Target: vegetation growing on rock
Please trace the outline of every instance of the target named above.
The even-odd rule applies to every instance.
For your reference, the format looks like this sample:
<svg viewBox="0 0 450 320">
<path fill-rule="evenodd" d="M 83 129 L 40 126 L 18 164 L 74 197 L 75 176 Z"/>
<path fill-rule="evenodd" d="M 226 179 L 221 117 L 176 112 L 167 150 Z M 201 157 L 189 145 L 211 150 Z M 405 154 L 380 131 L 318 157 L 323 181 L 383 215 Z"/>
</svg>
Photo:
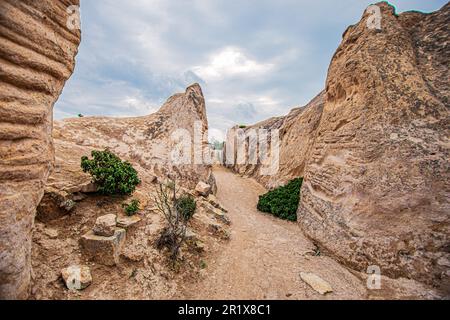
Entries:
<svg viewBox="0 0 450 320">
<path fill-rule="evenodd" d="M 128 195 L 133 193 L 137 185 L 141 182 L 136 171 L 129 162 L 123 161 L 120 158 L 107 149 L 103 151 L 92 151 L 92 160 L 88 159 L 88 157 L 82 157 L 81 162 L 81 166 L 84 172 L 90 173 L 93 178 L 93 182 L 97 184 L 99 193 L 107 195 Z"/>
<path fill-rule="evenodd" d="M 128 216 L 132 216 L 136 214 L 139 211 L 140 207 L 140 201 L 136 199 L 134 199 L 128 204 L 124 203 L 123 206 L 125 212 Z"/>
<path fill-rule="evenodd" d="M 195 212 L 196 208 L 196 202 L 194 198 L 189 195 L 185 195 L 180 197 L 180 198 L 176 200 L 176 207 L 178 211 L 179 211 L 184 220 L 188 221 L 191 219 Z"/>
<path fill-rule="evenodd" d="M 300 189 L 304 178 L 298 178 L 291 181 L 285 186 L 280 187 L 269 192 L 264 195 L 260 196 L 259 201 L 257 207 L 258 210 L 263 212 L 270 213 L 282 219 L 293 221 L 297 221 L 297 216 L 296 214 L 298 207 L 300 195 Z"/>
</svg>

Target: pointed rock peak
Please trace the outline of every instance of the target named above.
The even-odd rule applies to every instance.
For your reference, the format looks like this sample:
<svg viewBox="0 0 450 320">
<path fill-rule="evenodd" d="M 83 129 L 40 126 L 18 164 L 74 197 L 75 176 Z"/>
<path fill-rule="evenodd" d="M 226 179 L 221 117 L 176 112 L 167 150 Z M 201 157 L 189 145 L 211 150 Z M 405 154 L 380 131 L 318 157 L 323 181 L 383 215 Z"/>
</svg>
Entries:
<svg viewBox="0 0 450 320">
<path fill-rule="evenodd" d="M 195 83 L 186 88 L 186 94 L 188 94 L 192 93 L 196 95 L 201 96 L 203 99 L 203 93 L 201 87 L 198 83 Z"/>
<path fill-rule="evenodd" d="M 195 83 L 186 88 L 185 93 L 179 93 L 174 95 L 167 100 L 165 104 L 161 107 L 160 111 L 165 113 L 169 113 L 172 115 L 178 115 L 183 114 L 187 116 L 194 116 L 194 118 L 199 119 L 206 122 L 206 110 L 205 101 L 202 90 L 199 84 Z"/>
</svg>

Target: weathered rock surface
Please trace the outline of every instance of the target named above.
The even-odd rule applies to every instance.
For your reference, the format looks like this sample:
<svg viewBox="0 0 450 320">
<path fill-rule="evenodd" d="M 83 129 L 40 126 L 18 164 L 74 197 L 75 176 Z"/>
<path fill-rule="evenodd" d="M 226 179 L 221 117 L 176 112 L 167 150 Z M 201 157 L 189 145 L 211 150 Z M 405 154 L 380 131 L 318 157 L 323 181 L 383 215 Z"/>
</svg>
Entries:
<svg viewBox="0 0 450 320">
<path fill-rule="evenodd" d="M 69 290 L 82 290 L 88 287 L 92 282 L 92 278 L 89 266 L 81 265 L 72 265 L 62 270 L 61 273 L 63 279 L 66 286 Z"/>
<path fill-rule="evenodd" d="M 73 187 L 81 186 L 90 181 L 89 175 L 83 173 L 80 169 L 80 160 L 82 156 L 90 156 L 91 151 L 108 148 L 123 159 L 131 162 L 142 178 L 144 184 L 150 184 L 154 182 L 156 176 L 163 180 L 169 174 L 178 180 L 179 184 L 194 189 L 199 181 L 204 181 L 214 183 L 214 179 L 211 173 L 211 166 L 207 164 L 194 164 L 194 152 L 191 153 L 188 163 L 183 162 L 179 163 L 173 155 L 180 144 L 179 138 L 191 138 L 187 144 L 194 144 L 194 128 L 207 130 L 208 126 L 205 103 L 202 91 L 198 84 L 194 84 L 186 89 L 184 93 L 176 94 L 168 99 L 158 112 L 147 116 L 130 118 L 87 117 L 54 121 L 54 135 L 56 154 L 55 170 L 49 178 L 47 185 L 60 189 L 75 192 L 88 192 Z M 207 141 L 200 140 L 197 152 L 208 147 Z"/>
<path fill-rule="evenodd" d="M 439 285 L 450 284 L 445 267 L 437 262 L 449 258 L 450 182 L 449 166 L 450 152 L 448 124 L 450 120 L 448 62 L 450 54 L 448 26 L 450 22 L 450 4 L 431 14 L 408 12 L 396 15 L 393 7 L 385 3 L 379 3 L 382 15 L 381 30 L 369 29 L 366 24 L 370 13 L 365 13 L 361 21 L 347 30 L 330 66 L 325 91 L 304 108 L 294 109 L 288 117 L 273 118 L 244 130 L 244 135 L 252 128 L 281 129 L 280 170 L 273 176 L 264 176 L 260 173 L 261 165 L 245 164 L 232 166 L 235 171 L 243 175 L 254 177 L 270 188 L 296 177 L 304 177 L 298 214 L 298 220 L 306 234 L 341 261 L 358 270 L 366 270 L 369 265 L 379 265 L 383 275 L 394 277 L 401 276 Z M 236 137 L 231 131 L 230 141 Z"/>
<path fill-rule="evenodd" d="M 195 190 L 197 193 L 198 194 L 204 196 L 208 196 L 208 195 L 211 191 L 211 186 L 201 181 L 196 185 Z"/>
<path fill-rule="evenodd" d="M 127 229 L 132 227 L 139 223 L 142 219 L 138 215 L 135 215 L 131 216 L 118 216 L 117 219 L 117 226 L 121 228 Z"/>
<path fill-rule="evenodd" d="M 325 93 L 323 91 L 307 105 L 303 107 L 294 109 L 286 116 L 273 118 L 242 129 L 238 127 L 234 127 L 228 132 L 225 152 L 225 161 L 229 167 L 241 175 L 246 176 L 253 177 L 268 188 L 273 188 L 285 184 L 296 177 L 303 176 L 306 165 L 311 153 L 323 109 Z M 258 134 L 260 129 L 268 131 L 268 148 L 269 152 L 268 157 L 264 162 L 262 158 L 258 159 L 257 163 L 251 160 L 252 155 L 249 151 L 249 141 L 253 138 L 252 132 Z M 279 135 L 280 150 L 276 174 L 272 174 L 267 163 L 275 163 L 276 159 L 270 151 L 272 147 L 271 133 L 278 129 Z M 244 159 L 239 154 L 238 139 L 242 139 L 242 136 L 246 137 L 244 148 L 245 148 Z"/>
<path fill-rule="evenodd" d="M 379 3 L 382 13 L 382 27 L 380 31 L 367 28 L 368 13 L 364 15 L 360 23 L 348 29 L 331 63 L 326 86 L 326 100 L 313 150 L 306 169 L 298 216 L 304 231 L 344 262 L 362 271 L 371 265 L 379 266 L 383 275 L 395 277 L 401 276 L 429 282 L 442 283 L 440 276 L 444 268 L 435 264 L 440 257 L 449 255 L 450 189 L 449 161 L 450 157 L 448 124 L 450 119 L 448 61 L 450 54 L 448 26 L 450 22 L 450 4 L 433 14 L 405 13 L 398 16 L 394 14 L 394 8 L 386 3 Z"/>
<path fill-rule="evenodd" d="M 96 222 L 93 228 L 93 231 L 95 235 L 106 237 L 110 237 L 114 235 L 116 227 L 117 221 L 117 216 L 114 214 L 109 214 L 97 218 Z"/>
<path fill-rule="evenodd" d="M 81 237 L 80 241 L 80 245 L 82 249 L 83 254 L 89 259 L 97 263 L 102 264 L 108 266 L 113 266 L 119 264 L 119 259 L 122 248 L 125 242 L 126 235 L 126 231 L 120 228 L 116 228 L 114 235 L 109 237 L 105 237 L 96 235 L 93 231 L 90 231 Z"/>
<path fill-rule="evenodd" d="M 302 280 L 306 282 L 313 289 L 319 293 L 323 295 L 333 292 L 333 290 L 329 283 L 324 280 L 316 274 L 310 273 L 301 272 L 300 276 Z"/>
<path fill-rule="evenodd" d="M 60 94 L 65 82 L 73 72 L 74 60 L 80 40 L 80 30 L 69 30 L 66 26 L 69 15 L 66 10 L 71 5 L 79 5 L 79 0 L 67 0 L 23 1 L 5 0 L 0 2 L 0 175 L 0 299 L 26 298 L 28 294 L 31 266 L 30 262 L 31 232 L 37 207 L 44 193 L 44 185 L 49 173 L 54 157 L 51 134 L 52 126 L 52 107 Z"/>
</svg>

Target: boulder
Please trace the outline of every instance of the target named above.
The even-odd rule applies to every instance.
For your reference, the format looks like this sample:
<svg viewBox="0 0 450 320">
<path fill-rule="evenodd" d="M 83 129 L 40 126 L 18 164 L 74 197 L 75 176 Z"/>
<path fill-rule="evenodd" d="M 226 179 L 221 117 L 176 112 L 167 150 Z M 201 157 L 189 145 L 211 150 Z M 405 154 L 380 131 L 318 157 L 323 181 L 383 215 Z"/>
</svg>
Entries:
<svg viewBox="0 0 450 320">
<path fill-rule="evenodd" d="M 82 265 L 73 265 L 61 270 L 61 274 L 66 286 L 70 290 L 82 290 L 88 287 L 92 282 L 92 278 L 90 270 L 88 266 Z"/>
<path fill-rule="evenodd" d="M 205 196 L 205 197 L 209 195 L 211 191 L 211 187 L 210 185 L 205 183 L 201 181 L 200 181 L 195 188 L 195 190 L 198 195 Z"/>
<path fill-rule="evenodd" d="M 93 228 L 93 230 L 94 234 L 98 236 L 109 237 L 113 236 L 116 230 L 117 219 L 116 215 L 112 214 L 108 214 L 97 218 L 97 219 Z"/>
<path fill-rule="evenodd" d="M 96 235 L 91 230 L 81 237 L 80 242 L 81 249 L 83 254 L 89 259 L 97 263 L 108 266 L 113 266 L 118 264 L 121 251 L 123 245 L 125 241 L 126 233 L 125 229 L 116 228 L 113 236 L 109 237 L 104 237 Z"/>
<path fill-rule="evenodd" d="M 313 289 L 317 292 L 323 295 L 333 292 L 333 290 L 329 283 L 324 280 L 315 274 L 313 273 L 306 273 L 302 272 L 300 275 L 302 280 L 305 282 Z"/>
</svg>

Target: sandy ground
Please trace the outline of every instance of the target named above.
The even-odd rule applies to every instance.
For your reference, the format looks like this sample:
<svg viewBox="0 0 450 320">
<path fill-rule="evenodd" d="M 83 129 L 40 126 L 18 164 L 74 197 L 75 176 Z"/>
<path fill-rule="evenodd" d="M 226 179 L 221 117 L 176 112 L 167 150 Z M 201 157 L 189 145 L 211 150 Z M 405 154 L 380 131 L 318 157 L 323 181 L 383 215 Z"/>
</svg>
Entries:
<svg viewBox="0 0 450 320">
<path fill-rule="evenodd" d="M 240 177 L 223 168 L 216 168 L 214 172 L 217 181 L 218 191 L 217 197 L 227 208 L 232 222 L 231 241 L 221 252 L 216 259 L 208 264 L 207 274 L 190 298 L 195 299 L 363 299 L 367 297 L 365 282 L 329 257 L 313 255 L 314 245 L 305 237 L 296 223 L 288 222 L 257 211 L 256 207 L 258 196 L 266 192 L 264 188 L 253 180 Z M 334 292 L 325 296 L 320 295 L 300 279 L 300 272 L 313 272 L 328 282 L 333 287 Z"/>
</svg>

